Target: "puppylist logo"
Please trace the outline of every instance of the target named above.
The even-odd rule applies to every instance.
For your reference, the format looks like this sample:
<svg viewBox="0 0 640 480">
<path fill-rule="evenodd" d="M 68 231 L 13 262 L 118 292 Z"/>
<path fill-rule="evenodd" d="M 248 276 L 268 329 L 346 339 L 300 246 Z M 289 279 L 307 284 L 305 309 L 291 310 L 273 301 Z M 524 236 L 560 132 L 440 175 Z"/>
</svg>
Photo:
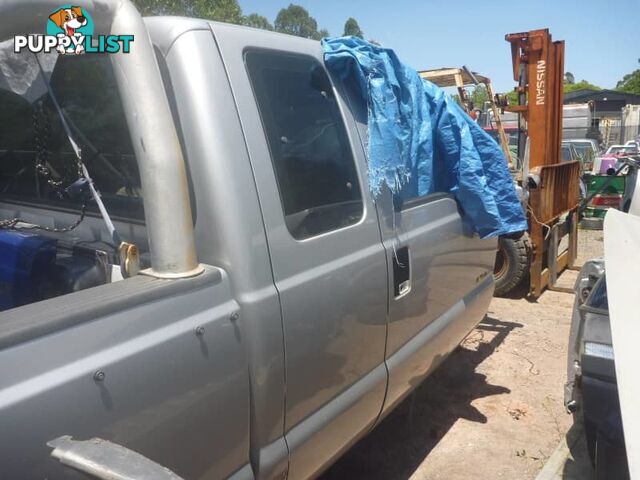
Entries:
<svg viewBox="0 0 640 480">
<path fill-rule="evenodd" d="M 48 18 L 45 35 L 23 35 L 14 37 L 14 53 L 20 53 L 24 48 L 34 53 L 57 51 L 61 54 L 105 53 L 129 53 L 134 37 L 133 35 L 102 35 L 94 36 L 94 26 L 92 17 L 86 10 L 81 7 L 69 5 L 63 5 L 52 13 Z"/>
</svg>

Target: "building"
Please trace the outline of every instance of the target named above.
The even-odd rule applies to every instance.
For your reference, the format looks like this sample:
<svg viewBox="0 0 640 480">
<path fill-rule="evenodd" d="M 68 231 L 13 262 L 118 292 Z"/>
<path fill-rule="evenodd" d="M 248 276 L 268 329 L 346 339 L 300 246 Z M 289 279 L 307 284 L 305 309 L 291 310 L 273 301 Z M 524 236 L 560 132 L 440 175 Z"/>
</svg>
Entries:
<svg viewBox="0 0 640 480">
<path fill-rule="evenodd" d="M 628 105 L 640 105 L 640 95 L 631 94 L 612 90 L 596 90 L 583 89 L 564 94 L 564 104 L 590 103 L 594 106 L 592 107 L 594 126 L 598 127 L 602 135 L 602 140 L 604 144 L 609 145 L 626 141 L 635 137 L 640 131 L 640 125 L 630 125 L 626 124 L 626 118 L 623 118 L 623 109 Z"/>
</svg>

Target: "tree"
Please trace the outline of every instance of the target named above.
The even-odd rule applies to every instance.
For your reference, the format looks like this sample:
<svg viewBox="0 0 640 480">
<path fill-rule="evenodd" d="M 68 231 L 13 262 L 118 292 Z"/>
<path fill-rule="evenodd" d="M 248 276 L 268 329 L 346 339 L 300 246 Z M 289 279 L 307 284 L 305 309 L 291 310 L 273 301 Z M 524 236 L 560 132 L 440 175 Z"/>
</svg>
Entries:
<svg viewBox="0 0 640 480">
<path fill-rule="evenodd" d="M 575 78 L 573 74 L 571 72 L 567 71 L 564 75 L 564 83 L 567 84 L 574 84 L 575 82 Z"/>
<path fill-rule="evenodd" d="M 142 15 L 146 16 L 155 15 L 180 15 L 185 16 L 190 14 L 192 10 L 185 0 L 133 0 L 133 2 Z"/>
<path fill-rule="evenodd" d="M 328 37 L 331 35 L 330 34 L 328 30 L 323 28 L 318 31 L 315 36 L 311 37 L 316 40 L 321 40 L 326 37 Z"/>
<path fill-rule="evenodd" d="M 344 27 L 344 31 L 343 36 L 353 36 L 358 37 L 362 39 L 364 38 L 364 34 L 360 27 L 358 23 L 354 18 L 350 17 L 345 23 Z"/>
<path fill-rule="evenodd" d="M 479 108 L 477 109 L 484 110 L 484 103 L 489 100 L 489 96 L 486 87 L 483 85 L 477 85 L 469 97 L 469 98 L 473 104 L 474 108 Z"/>
<path fill-rule="evenodd" d="M 274 25 L 276 31 L 289 34 L 318 40 L 329 35 L 328 31 L 324 29 L 318 30 L 317 21 L 312 17 L 306 9 L 299 5 L 291 4 L 287 7 L 280 10 L 275 20 Z"/>
<path fill-rule="evenodd" d="M 640 69 L 638 69 L 633 72 L 625 75 L 616 85 L 616 90 L 632 94 L 640 95 Z"/>
<path fill-rule="evenodd" d="M 266 30 L 273 31 L 274 29 L 273 25 L 269 22 L 267 18 L 263 16 L 256 13 L 252 13 L 244 18 L 243 23 L 244 25 L 255 28 Z"/>
<path fill-rule="evenodd" d="M 570 83 L 564 83 L 564 94 L 579 90 L 592 90 L 596 91 L 601 90 L 601 87 L 594 85 L 590 83 L 585 80 L 581 80 L 580 82 L 574 83 L 568 84 Z"/>
<path fill-rule="evenodd" d="M 220 21 L 237 24 L 241 24 L 243 20 L 242 12 L 237 0 L 133 0 L 133 2 L 140 11 L 142 15 L 171 15 L 190 16 Z"/>
<path fill-rule="evenodd" d="M 235 24 L 242 24 L 243 18 L 241 7 L 239 5 L 237 0 L 193 0 L 192 2 L 194 10 L 195 16 L 202 18 L 210 19 Z"/>
<path fill-rule="evenodd" d="M 514 90 L 510 91 L 505 94 L 508 100 L 509 105 L 518 105 L 518 93 Z"/>
</svg>

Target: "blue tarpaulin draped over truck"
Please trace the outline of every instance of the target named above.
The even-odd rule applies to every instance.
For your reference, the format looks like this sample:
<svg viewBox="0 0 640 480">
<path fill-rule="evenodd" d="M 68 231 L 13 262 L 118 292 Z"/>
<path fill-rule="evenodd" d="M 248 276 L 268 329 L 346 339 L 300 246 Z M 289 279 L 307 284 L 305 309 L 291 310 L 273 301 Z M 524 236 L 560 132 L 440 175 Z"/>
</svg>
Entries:
<svg viewBox="0 0 640 480">
<path fill-rule="evenodd" d="M 422 79 L 416 71 L 401 63 L 393 50 L 376 46 L 356 37 L 343 37 L 323 40 L 325 64 L 333 76 L 341 80 L 368 108 L 368 176 L 370 190 L 376 199 L 385 183 L 398 198 L 407 199 L 426 195 L 436 192 L 449 192 L 456 198 L 465 218 L 483 238 L 498 236 L 527 230 L 527 222 L 503 154 L 496 142 L 485 132 L 441 89 L 430 82 Z"/>
</svg>

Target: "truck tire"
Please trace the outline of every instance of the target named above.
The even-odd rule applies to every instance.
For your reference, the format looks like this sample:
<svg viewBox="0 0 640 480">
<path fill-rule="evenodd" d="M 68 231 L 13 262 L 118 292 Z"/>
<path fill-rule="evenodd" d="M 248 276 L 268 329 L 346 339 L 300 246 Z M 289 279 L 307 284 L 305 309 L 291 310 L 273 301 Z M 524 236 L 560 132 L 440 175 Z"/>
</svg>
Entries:
<svg viewBox="0 0 640 480">
<path fill-rule="evenodd" d="M 495 296 L 502 296 L 506 295 L 520 285 L 528 275 L 529 269 L 531 247 L 529 238 L 527 232 L 518 237 L 500 237 L 499 239 L 494 268 Z"/>
</svg>

